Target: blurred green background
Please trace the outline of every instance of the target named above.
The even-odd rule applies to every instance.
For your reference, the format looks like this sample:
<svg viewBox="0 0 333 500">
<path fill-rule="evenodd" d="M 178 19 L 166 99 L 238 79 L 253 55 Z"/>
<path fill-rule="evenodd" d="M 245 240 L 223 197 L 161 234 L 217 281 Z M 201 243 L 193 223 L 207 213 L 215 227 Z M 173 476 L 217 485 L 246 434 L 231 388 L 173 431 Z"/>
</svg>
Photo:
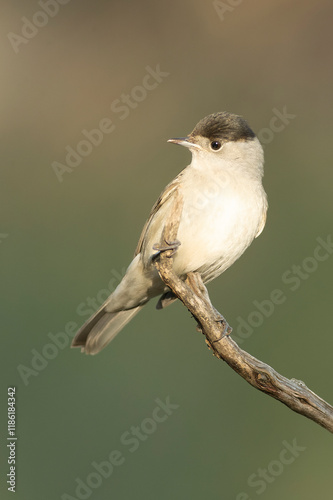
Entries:
<svg viewBox="0 0 333 500">
<path fill-rule="evenodd" d="M 312 260 L 317 241 L 332 236 L 332 85 L 333 5 L 329 0 L 227 2 L 177 1 L 159 2 L 71 1 L 64 5 L 48 3 L 49 18 L 36 1 L 1 2 L 1 195 L 2 213 L 0 231 L 2 322 L 1 399 L 2 434 L 1 497 L 7 498 L 6 402 L 7 386 L 17 387 L 17 498 L 38 500 L 67 498 L 118 499 L 254 499 L 332 499 L 332 446 L 329 432 L 250 387 L 226 365 L 212 356 L 181 303 L 159 312 L 151 302 L 102 353 L 91 358 L 67 347 L 68 334 L 58 335 L 88 318 L 81 313 L 89 300 L 105 300 L 105 289 L 116 284 L 130 261 L 144 221 L 161 190 L 190 160 L 189 152 L 166 143 L 168 138 L 187 134 L 208 113 L 224 110 L 244 115 L 261 138 L 265 139 L 265 188 L 269 197 L 268 223 L 262 235 L 230 270 L 208 286 L 213 302 L 237 332 L 240 322 L 258 322 L 241 346 L 287 376 L 304 380 L 310 388 L 332 403 L 332 255 L 320 262 Z M 103 118 L 111 119 L 115 128 L 70 172 L 64 173 L 60 183 L 51 164 L 55 161 L 65 164 L 66 146 L 75 148 L 84 137 L 82 130 L 94 130 Z M 257 303 L 269 299 L 273 289 L 281 289 L 286 300 L 260 321 Z M 114 449 L 124 458 L 109 477 L 98 476 L 92 464 L 106 461 Z M 135 452 L 121 440 L 124 433 L 141 424 L 147 431 Z M 139 88 L 149 68 L 159 66 L 164 76 L 155 88 L 143 93 Z M 167 401 L 177 406 L 163 423 L 151 422 L 157 399 Z M 292 463 L 281 465 L 280 451 L 295 441 L 302 449 Z M 271 131 L 275 114 L 284 110 L 295 116 L 278 132 Z M 116 109 L 123 94 L 137 96 L 125 113 Z M 303 274 L 296 291 L 282 276 L 293 277 L 297 265 Z M 77 478 L 94 485 L 76 493 Z M 41 25 L 36 31 L 22 17 Z M 267 469 L 267 479 L 259 479 L 261 469 Z"/>
</svg>

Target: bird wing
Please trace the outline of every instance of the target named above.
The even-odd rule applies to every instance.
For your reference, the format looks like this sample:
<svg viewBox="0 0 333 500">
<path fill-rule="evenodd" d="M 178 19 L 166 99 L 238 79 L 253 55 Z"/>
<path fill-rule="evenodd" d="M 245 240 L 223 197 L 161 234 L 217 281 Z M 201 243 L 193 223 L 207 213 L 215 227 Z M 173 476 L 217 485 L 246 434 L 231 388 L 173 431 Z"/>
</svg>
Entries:
<svg viewBox="0 0 333 500">
<path fill-rule="evenodd" d="M 134 256 L 135 256 L 142 252 L 143 244 L 150 225 L 153 219 L 156 214 L 161 208 L 170 198 L 176 191 L 180 184 L 180 179 L 184 172 L 184 170 L 176 176 L 174 180 L 169 183 L 159 197 L 152 208 L 148 218 L 144 226 L 139 239 L 135 252 Z"/>
</svg>

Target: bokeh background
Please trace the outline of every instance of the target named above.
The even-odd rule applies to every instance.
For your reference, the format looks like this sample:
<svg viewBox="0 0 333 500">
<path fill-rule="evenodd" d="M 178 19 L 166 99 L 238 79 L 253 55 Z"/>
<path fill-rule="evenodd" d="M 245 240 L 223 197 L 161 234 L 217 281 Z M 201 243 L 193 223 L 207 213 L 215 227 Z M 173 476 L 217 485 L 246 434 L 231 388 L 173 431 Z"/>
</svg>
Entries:
<svg viewBox="0 0 333 500">
<path fill-rule="evenodd" d="M 230 270 L 208 286 L 212 300 L 236 331 L 241 321 L 258 321 L 240 345 L 287 376 L 303 380 L 316 392 L 332 403 L 332 255 L 320 262 L 311 260 L 320 237 L 326 241 L 332 234 L 332 80 L 333 4 L 328 0 L 233 2 L 174 1 L 71 1 L 62 5 L 48 4 L 53 16 L 35 33 L 24 18 L 43 24 L 42 8 L 35 0 L 1 2 L 1 226 L 1 407 L 2 430 L 1 497 L 7 498 L 6 402 L 7 386 L 17 387 L 17 499 L 51 500 L 72 498 L 113 499 L 255 499 L 329 499 L 332 495 L 332 441 L 327 431 L 250 387 L 226 365 L 211 355 L 188 312 L 179 304 L 158 312 L 151 302 L 107 349 L 91 358 L 69 348 L 69 334 L 58 335 L 59 348 L 51 337 L 83 323 L 88 300 L 100 302 L 119 279 L 131 258 L 144 221 L 160 191 L 190 160 L 189 152 L 166 143 L 167 138 L 186 135 L 203 116 L 223 109 L 245 116 L 259 136 L 265 139 L 265 188 L 269 197 L 268 223 L 262 235 Z M 81 130 L 94 130 L 103 118 L 111 119 L 115 128 L 70 172 L 64 172 L 60 182 L 51 164 L 55 161 L 65 164 L 66 146 L 75 148 L 84 137 Z M 133 453 L 120 437 L 137 425 L 147 429 L 158 399 L 167 401 L 179 406 L 143 440 Z M 94 464 L 107 460 L 113 450 L 121 451 L 124 461 L 108 478 L 91 477 L 99 486 L 75 492 L 78 477 L 86 484 Z M 254 314 L 275 288 L 282 290 L 285 301 L 264 318 Z M 147 66 L 165 73 L 158 85 L 144 96 L 138 89 L 147 73 Z M 113 102 L 132 92 L 140 99 L 126 113 L 110 109 Z M 285 110 L 292 116 L 279 132 L 269 132 L 274 115 Z M 301 447 L 289 464 L 281 464 L 280 453 L 288 443 Z M 294 277 L 293 265 L 303 273 L 295 290 L 281 276 Z M 19 39 L 23 28 L 30 38 Z M 268 479 L 258 478 L 264 468 Z"/>
</svg>

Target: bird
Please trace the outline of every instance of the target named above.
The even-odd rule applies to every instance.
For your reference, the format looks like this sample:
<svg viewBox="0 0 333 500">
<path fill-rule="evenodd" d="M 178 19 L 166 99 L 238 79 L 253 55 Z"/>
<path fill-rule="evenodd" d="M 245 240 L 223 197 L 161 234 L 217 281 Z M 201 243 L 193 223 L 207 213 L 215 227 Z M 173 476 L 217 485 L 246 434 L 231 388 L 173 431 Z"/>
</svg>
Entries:
<svg viewBox="0 0 333 500">
<path fill-rule="evenodd" d="M 173 138 L 167 141 L 188 148 L 192 155 L 192 162 L 168 184 L 155 203 L 143 228 L 133 259 L 120 283 L 103 304 L 79 329 L 72 341 L 72 347 L 81 347 L 82 352 L 93 355 L 101 351 L 143 307 L 151 299 L 158 296 L 157 309 L 163 309 L 177 299 L 161 279 L 154 263 L 163 229 L 172 209 L 176 196 L 180 194 L 183 202 L 176 241 L 173 245 L 173 271 L 184 280 L 189 272 L 198 273 L 205 284 L 216 278 L 232 265 L 264 229 L 268 205 L 267 196 L 262 183 L 264 171 L 264 158 L 263 149 L 256 135 L 243 117 L 226 111 L 211 114 L 200 120 L 187 137 Z"/>
</svg>

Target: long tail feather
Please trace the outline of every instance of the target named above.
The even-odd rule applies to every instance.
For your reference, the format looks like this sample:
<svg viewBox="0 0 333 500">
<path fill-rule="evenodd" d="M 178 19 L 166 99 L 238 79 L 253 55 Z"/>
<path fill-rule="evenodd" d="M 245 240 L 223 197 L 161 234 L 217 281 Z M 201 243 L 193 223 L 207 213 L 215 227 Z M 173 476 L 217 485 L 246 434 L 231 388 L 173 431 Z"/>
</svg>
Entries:
<svg viewBox="0 0 333 500">
<path fill-rule="evenodd" d="M 144 306 L 139 306 L 133 309 L 111 313 L 105 311 L 105 306 L 101 306 L 103 307 L 95 313 L 95 315 L 86 322 L 77 333 L 72 342 L 72 347 L 81 347 L 82 352 L 89 354 L 96 354 L 106 346 L 120 331 L 139 311 Z"/>
</svg>

